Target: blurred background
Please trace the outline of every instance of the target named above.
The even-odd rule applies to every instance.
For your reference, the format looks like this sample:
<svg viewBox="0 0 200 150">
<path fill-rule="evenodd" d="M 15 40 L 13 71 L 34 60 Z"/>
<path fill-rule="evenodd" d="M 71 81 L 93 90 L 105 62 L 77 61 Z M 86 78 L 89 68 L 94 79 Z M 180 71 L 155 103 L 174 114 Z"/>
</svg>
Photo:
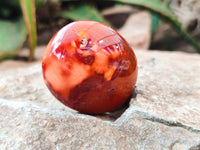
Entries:
<svg viewBox="0 0 200 150">
<path fill-rule="evenodd" d="M 83 0 L 79 1 L 73 0 L 5 0 L 0 0 L 0 61 L 7 59 L 19 59 L 20 50 L 27 47 L 30 51 L 24 59 L 30 61 L 34 60 L 34 55 L 36 47 L 40 45 L 46 45 L 54 34 L 65 25 L 73 21 L 80 20 L 93 20 L 101 22 L 110 26 L 117 30 L 129 43 L 132 46 L 137 50 L 141 49 L 149 50 L 182 51 L 190 53 L 200 53 L 200 0 L 119 0 Z"/>
</svg>

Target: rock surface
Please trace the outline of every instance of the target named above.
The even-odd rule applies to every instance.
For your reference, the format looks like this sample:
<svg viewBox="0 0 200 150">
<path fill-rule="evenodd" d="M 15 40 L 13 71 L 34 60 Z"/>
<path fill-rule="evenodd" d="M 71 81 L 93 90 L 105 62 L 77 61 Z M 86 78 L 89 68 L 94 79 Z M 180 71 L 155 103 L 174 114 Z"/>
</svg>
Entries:
<svg viewBox="0 0 200 150">
<path fill-rule="evenodd" d="M 41 68 L 41 55 L 45 47 L 39 47 L 36 52 L 39 59 L 32 63 L 24 63 L 16 61 L 5 61 L 0 64 L 0 149 L 5 150 L 7 149 L 12 150 L 31 150 L 44 150 L 87 149 L 122 149 L 126 150 L 134 149 L 139 150 L 143 149 L 164 150 L 200 150 L 200 72 L 200 56 L 196 54 L 189 54 L 178 52 L 140 51 L 136 51 L 139 65 L 139 72 L 135 98 L 131 98 L 129 107 L 119 114 L 115 112 L 100 116 L 91 116 L 78 113 L 64 106 L 51 95 L 43 82 Z"/>
</svg>

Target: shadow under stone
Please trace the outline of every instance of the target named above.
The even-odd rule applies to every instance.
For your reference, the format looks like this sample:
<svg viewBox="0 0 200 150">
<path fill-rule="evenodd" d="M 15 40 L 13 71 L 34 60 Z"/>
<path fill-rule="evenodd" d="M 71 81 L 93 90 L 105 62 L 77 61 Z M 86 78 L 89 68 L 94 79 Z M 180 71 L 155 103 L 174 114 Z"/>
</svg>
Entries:
<svg viewBox="0 0 200 150">
<path fill-rule="evenodd" d="M 119 118 L 120 118 L 121 115 L 125 112 L 128 107 L 129 109 L 130 103 L 130 101 L 134 98 L 136 98 L 137 94 L 137 89 L 135 88 L 132 93 L 131 95 L 123 105 L 119 108 L 111 112 L 108 112 L 104 114 L 100 115 L 95 115 L 96 117 L 103 120 L 110 121 L 114 122 L 115 121 Z"/>
</svg>

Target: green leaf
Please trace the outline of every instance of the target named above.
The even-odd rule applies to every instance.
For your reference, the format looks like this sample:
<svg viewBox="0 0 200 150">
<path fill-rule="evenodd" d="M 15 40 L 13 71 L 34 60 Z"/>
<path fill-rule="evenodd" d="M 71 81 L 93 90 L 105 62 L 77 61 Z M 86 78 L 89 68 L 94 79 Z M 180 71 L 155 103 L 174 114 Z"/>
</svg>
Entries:
<svg viewBox="0 0 200 150">
<path fill-rule="evenodd" d="M 71 9 L 65 10 L 60 13 L 59 16 L 73 20 L 91 20 L 96 21 L 109 25 L 109 23 L 103 19 L 103 17 L 97 12 L 95 8 L 84 5 L 80 5 L 76 6 Z"/>
<path fill-rule="evenodd" d="M 16 50 L 17 50 L 21 47 L 24 42 L 26 38 L 27 33 L 26 30 L 25 25 L 22 18 L 14 22 L 9 21 L 5 20 L 0 20 L 0 60 L 2 56 L 3 57 L 6 57 L 6 55 L 16 54 Z"/>
<path fill-rule="evenodd" d="M 4 60 L 12 59 L 16 57 L 17 53 L 15 52 L 10 52 L 12 53 L 7 53 L 3 55 L 0 55 L 0 62 Z"/>
<path fill-rule="evenodd" d="M 110 1 L 115 1 L 123 3 L 130 4 L 138 6 L 144 7 L 159 13 L 160 14 L 164 16 L 173 16 L 173 14 L 171 10 L 167 7 L 159 0 L 112 0 Z"/>
<path fill-rule="evenodd" d="M 199 54 L 200 52 L 200 46 L 190 35 L 186 30 L 184 30 L 181 24 L 174 15 L 172 11 L 170 10 L 168 6 L 166 6 L 159 0 L 109 0 L 112 1 L 119 2 L 127 4 L 129 4 L 142 7 L 154 12 L 158 14 L 168 21 L 180 34 L 188 40 L 192 46 L 196 49 Z"/>
<path fill-rule="evenodd" d="M 154 13 L 151 13 L 151 21 L 152 19 L 151 28 L 151 32 L 152 34 L 155 33 L 155 32 L 159 25 L 159 20 L 160 20 L 158 15 Z"/>
<path fill-rule="evenodd" d="M 29 46 L 30 50 L 29 61 L 32 61 L 34 57 L 34 53 L 37 43 L 37 39 L 36 24 L 35 7 L 35 0 L 20 0 L 20 5 L 22 10 L 25 23 L 28 33 L 28 38 Z"/>
</svg>

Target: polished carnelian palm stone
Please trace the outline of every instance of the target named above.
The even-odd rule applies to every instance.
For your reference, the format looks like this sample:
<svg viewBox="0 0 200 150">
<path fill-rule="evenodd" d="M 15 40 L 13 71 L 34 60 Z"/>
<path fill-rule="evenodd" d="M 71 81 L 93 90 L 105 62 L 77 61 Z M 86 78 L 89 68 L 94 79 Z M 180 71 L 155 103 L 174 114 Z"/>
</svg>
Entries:
<svg viewBox="0 0 200 150">
<path fill-rule="evenodd" d="M 71 108 L 83 113 L 94 114 L 100 114 L 114 110 L 121 106 L 130 96 L 134 88 L 137 77 L 137 61 L 134 52 L 121 35 L 111 28 L 98 22 L 92 21 L 76 21 L 65 26 L 60 30 L 58 31 L 50 41 L 45 51 L 42 63 L 43 75 L 46 85 L 55 97 L 63 103 Z"/>
</svg>

